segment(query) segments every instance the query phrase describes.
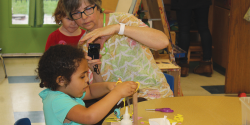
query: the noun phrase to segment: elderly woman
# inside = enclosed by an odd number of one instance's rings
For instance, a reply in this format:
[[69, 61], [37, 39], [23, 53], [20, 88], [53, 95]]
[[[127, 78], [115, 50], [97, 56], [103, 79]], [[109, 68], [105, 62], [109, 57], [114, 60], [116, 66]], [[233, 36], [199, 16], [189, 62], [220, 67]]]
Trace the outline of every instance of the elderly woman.
[[83, 36], [79, 43], [87, 53], [87, 48], [88, 44], [93, 42], [101, 44], [101, 48], [100, 52], [101, 56], [101, 61], [93, 60], [89, 57], [88, 64], [100, 64], [101, 62], [100, 74], [93, 72], [93, 75], [89, 75], [90, 79], [98, 81], [100, 80], [116, 82], [120, 77], [122, 81], [136, 81], [140, 82], [140, 90], [137, 96], [149, 99], [162, 98], [169, 97], [173, 97], [173, 93], [170, 88], [163, 73], [157, 66], [154, 59], [150, 49], [157, 50], [165, 48], [169, 43], [167, 36], [162, 32], [158, 30], [147, 27], [143, 22], [134, 16], [130, 14], [126, 13], [112, 13], [108, 14], [102, 13], [101, 5], [102, 1], [100, 0], [63, 0], [67, 14], [72, 19], [81, 27], [87, 30], [87, 31]]

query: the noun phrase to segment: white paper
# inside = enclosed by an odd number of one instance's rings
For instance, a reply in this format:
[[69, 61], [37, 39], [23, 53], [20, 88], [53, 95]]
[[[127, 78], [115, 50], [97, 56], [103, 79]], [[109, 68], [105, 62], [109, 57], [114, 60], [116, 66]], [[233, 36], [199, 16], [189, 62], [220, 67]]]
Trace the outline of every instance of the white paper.
[[164, 116], [164, 118], [159, 118], [149, 119], [149, 124], [152, 125], [171, 125], [168, 119], [167, 120], [167, 116]]

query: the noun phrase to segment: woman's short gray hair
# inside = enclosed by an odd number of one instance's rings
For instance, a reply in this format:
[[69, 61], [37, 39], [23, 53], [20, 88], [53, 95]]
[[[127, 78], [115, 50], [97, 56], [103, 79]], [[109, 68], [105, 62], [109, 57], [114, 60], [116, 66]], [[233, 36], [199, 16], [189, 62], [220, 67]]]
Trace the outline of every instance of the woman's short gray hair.
[[[67, 16], [71, 18], [72, 19], [71, 15], [69, 14], [73, 11], [74, 11], [79, 8], [84, 0], [63, 0], [63, 2], [66, 12]], [[102, 13], [102, 7], [101, 9], [102, 1], [103, 0], [86, 0], [88, 1], [90, 5], [94, 5], [95, 4], [97, 5], [97, 9]]]

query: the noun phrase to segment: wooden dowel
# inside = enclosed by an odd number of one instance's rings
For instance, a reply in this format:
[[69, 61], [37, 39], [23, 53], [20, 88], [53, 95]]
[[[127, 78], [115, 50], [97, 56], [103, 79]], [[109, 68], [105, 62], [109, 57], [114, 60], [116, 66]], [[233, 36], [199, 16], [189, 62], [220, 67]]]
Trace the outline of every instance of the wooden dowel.
[[133, 94], [133, 125], [138, 125], [138, 109], [137, 104], [138, 100], [138, 96], [137, 92]]

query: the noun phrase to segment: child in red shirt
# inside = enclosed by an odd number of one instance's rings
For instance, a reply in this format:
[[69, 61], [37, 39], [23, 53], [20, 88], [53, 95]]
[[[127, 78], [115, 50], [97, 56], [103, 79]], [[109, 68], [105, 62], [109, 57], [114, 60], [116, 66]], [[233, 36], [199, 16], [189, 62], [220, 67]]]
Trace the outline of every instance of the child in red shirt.
[[59, 0], [57, 6], [53, 15], [55, 18], [55, 20], [56, 24], [61, 25], [58, 29], [50, 34], [47, 40], [45, 48], [45, 51], [49, 49], [50, 46], [53, 46], [58, 44], [69, 45], [74, 46], [72, 47], [77, 47], [78, 43], [80, 39], [83, 35], [85, 32], [85, 30], [79, 28], [79, 27], [75, 22], [74, 20], [71, 20], [67, 17], [62, 0]]
[[[61, 25], [58, 29], [50, 34], [47, 40], [45, 48], [45, 51], [49, 49], [50, 46], [53, 46], [58, 44], [69, 45], [76, 47], [78, 46], [78, 42], [85, 32], [85, 30], [81, 29], [75, 22], [74, 20], [70, 20], [66, 14], [63, 3], [63, 0], [59, 0], [57, 6], [53, 15], [54, 18], [55, 16], [55, 20], [56, 24]], [[108, 14], [109, 13], [113, 12], [115, 11], [101, 9], [103, 12]]]

